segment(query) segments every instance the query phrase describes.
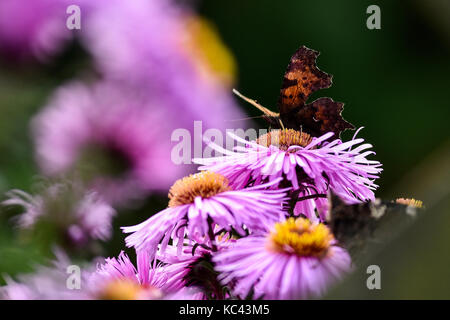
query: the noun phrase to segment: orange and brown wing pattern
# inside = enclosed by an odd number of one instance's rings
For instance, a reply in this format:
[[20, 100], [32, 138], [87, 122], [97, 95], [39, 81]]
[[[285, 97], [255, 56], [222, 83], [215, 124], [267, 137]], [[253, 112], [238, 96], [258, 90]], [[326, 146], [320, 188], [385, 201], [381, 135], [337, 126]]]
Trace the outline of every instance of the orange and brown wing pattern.
[[298, 49], [292, 57], [285, 73], [280, 94], [279, 104], [280, 114], [286, 114], [299, 107], [303, 106], [311, 94], [318, 90], [330, 87], [332, 83], [332, 76], [318, 69], [316, 65], [316, 60], [319, 54], [320, 53], [304, 46]]
[[292, 57], [283, 80], [279, 102], [280, 117], [285, 127], [297, 130], [302, 129], [314, 136], [319, 136], [331, 131], [336, 134], [335, 138], [339, 137], [340, 133], [346, 129], [354, 129], [353, 125], [343, 119], [341, 113], [343, 109], [343, 103], [334, 101], [330, 98], [320, 98], [309, 104], [306, 103], [310, 95], [318, 90], [330, 87], [332, 83], [332, 76], [324, 72], [317, 68], [316, 62], [319, 52], [302, 46]]

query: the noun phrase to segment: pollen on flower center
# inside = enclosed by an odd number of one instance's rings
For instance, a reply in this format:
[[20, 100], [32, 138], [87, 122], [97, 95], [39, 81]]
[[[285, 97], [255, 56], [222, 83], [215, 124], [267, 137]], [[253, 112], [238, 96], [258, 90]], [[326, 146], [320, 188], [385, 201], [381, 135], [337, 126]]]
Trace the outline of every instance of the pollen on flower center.
[[329, 229], [323, 224], [318, 224], [314, 225], [308, 220], [303, 218], [293, 219], [295, 218], [290, 218], [285, 221], [275, 225], [275, 229], [271, 233], [269, 237], [269, 247], [274, 251], [295, 254], [299, 256], [303, 256], [324, 257], [327, 253], [330, 246], [334, 238]]
[[169, 191], [169, 207], [175, 207], [181, 205], [193, 203], [196, 197], [208, 198], [220, 193], [231, 190], [230, 186], [228, 185], [228, 181], [223, 175], [208, 171], [204, 171], [202, 172], [185, 177], [176, 181]]
[[421, 200], [417, 200], [413, 198], [400, 198], [396, 199], [396, 201], [397, 204], [401, 204], [417, 208], [421, 208], [423, 207], [423, 203]]
[[140, 285], [139, 283], [130, 280], [124, 279], [117, 279], [112, 281], [105, 286], [100, 294], [100, 298], [104, 300], [127, 300], [150, 299], [155, 299], [160, 298], [162, 292], [158, 289], [153, 287]]
[[309, 134], [291, 129], [284, 129], [282, 130], [274, 130], [267, 133], [263, 135], [256, 140], [256, 143], [268, 147], [271, 145], [279, 147], [282, 150], [287, 150], [291, 146], [300, 146], [304, 147], [308, 145], [312, 140], [312, 138]]

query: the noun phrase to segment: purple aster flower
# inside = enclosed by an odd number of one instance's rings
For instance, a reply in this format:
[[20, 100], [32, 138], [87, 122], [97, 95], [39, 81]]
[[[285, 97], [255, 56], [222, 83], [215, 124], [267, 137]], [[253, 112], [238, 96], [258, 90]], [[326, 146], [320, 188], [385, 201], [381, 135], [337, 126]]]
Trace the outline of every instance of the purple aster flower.
[[0, 52], [10, 58], [20, 60], [27, 59], [33, 57], [43, 62], [62, 49], [64, 43], [71, 38], [71, 31], [66, 28], [66, 20], [68, 16], [66, 13], [66, 9], [70, 2], [63, 0], [36, 0], [32, 1], [22, 0], [2, 0], [0, 3]]
[[[164, 263], [164, 271], [167, 275], [167, 280], [166, 285], [168, 289], [176, 290], [181, 287], [191, 287], [202, 288], [203, 294], [199, 299], [221, 299], [228, 298], [229, 294], [225, 294], [222, 286], [217, 279], [217, 272], [213, 270], [213, 265], [211, 259], [213, 254], [226, 249], [236, 241], [229, 234], [225, 233], [215, 237], [216, 251], [213, 251], [211, 241], [203, 239], [196, 239], [195, 243], [186, 239], [181, 251], [174, 245], [168, 245], [164, 252], [159, 251], [156, 255], [156, 259]], [[220, 232], [216, 227], [215, 231]]]
[[[361, 144], [365, 140], [356, 138], [344, 143], [338, 139], [331, 142], [326, 142], [334, 133], [328, 133], [318, 138], [312, 138], [306, 133], [290, 129], [272, 131], [251, 142], [247, 141], [234, 135], [229, 135], [246, 146], [237, 147], [235, 152], [228, 151], [213, 145], [210, 146], [225, 155], [221, 157], [205, 159], [194, 159], [194, 162], [204, 165], [200, 169], [213, 171], [221, 174], [228, 178], [232, 186], [240, 188], [282, 178], [300, 192], [299, 199], [303, 197], [310, 197], [314, 199], [314, 194], [325, 196], [330, 189], [346, 201], [351, 202], [356, 202], [375, 199], [373, 191], [377, 186], [373, 181], [378, 178], [378, 174], [382, 171], [380, 162], [365, 158], [375, 152], [372, 151], [361, 151], [371, 148], [370, 144]], [[315, 214], [312, 209], [319, 208], [321, 217], [326, 211], [326, 200], [318, 199], [297, 205], [297, 214], [302, 213], [308, 217], [313, 218]]]
[[97, 299], [116, 300], [152, 300], [157, 299], [182, 300], [197, 300], [202, 298], [203, 294], [198, 288], [187, 288], [182, 281], [174, 281], [171, 277], [171, 272], [168, 271], [166, 266], [160, 263], [156, 265], [156, 260], [150, 260], [148, 254], [140, 252], [137, 256], [137, 269], [126, 254], [122, 251], [117, 258], [107, 258], [104, 263], [99, 265], [96, 270], [89, 279], [89, 286], [92, 296]]
[[41, 194], [33, 196], [20, 190], [12, 190], [7, 193], [8, 199], [1, 203], [5, 206], [20, 206], [24, 208], [24, 212], [16, 218], [18, 222], [19, 227], [23, 229], [31, 229], [40, 221], [44, 220], [53, 224], [65, 239], [69, 239], [71, 243], [77, 246], [85, 245], [88, 241], [93, 239], [106, 240], [111, 237], [112, 229], [112, 220], [117, 212], [94, 191], [85, 191], [78, 183], [56, 183], [45, 188]]
[[[190, 239], [205, 237], [210, 240], [215, 238], [214, 231], [216, 226], [230, 232], [234, 229], [240, 234], [246, 234], [244, 228], [252, 232], [264, 230], [264, 224], [270, 224], [284, 217], [285, 213], [282, 209], [282, 203], [286, 200], [284, 192], [288, 189], [276, 190], [263, 190], [269, 188], [271, 183], [240, 190], [234, 190], [229, 186], [225, 177], [212, 172], [205, 171], [200, 173], [186, 177], [177, 181], [171, 188], [169, 192], [169, 207], [136, 226], [122, 228], [125, 233], [134, 233], [126, 238], [127, 247], [135, 247], [137, 251], [146, 250], [152, 255], [156, 252], [158, 244], [162, 243], [160, 251], [164, 251], [170, 239], [178, 240], [178, 248], [181, 253], [186, 230]], [[276, 179], [272, 184], [280, 182]]]
[[253, 289], [253, 298], [276, 299], [303, 299], [321, 296], [331, 285], [351, 269], [351, 258], [345, 250], [337, 245], [329, 229], [323, 224], [312, 224], [309, 220], [302, 218], [290, 218], [282, 222], [275, 224], [273, 230], [264, 235], [253, 235], [237, 240], [235, 245], [229, 249], [218, 253], [213, 259], [216, 264], [216, 270], [222, 273], [219, 277], [224, 285], [230, 285], [234, 293], [242, 298], [247, 298]]
[[194, 249], [192, 245], [184, 245], [180, 255], [176, 246], [168, 245], [164, 252], [156, 255], [156, 259], [164, 263], [165, 265], [164, 270], [167, 275], [167, 285], [169, 289], [178, 289], [182, 286], [187, 285], [186, 280], [190, 270], [189, 266], [196, 263], [203, 255], [208, 253], [209, 251], [201, 247]]
[[141, 255], [138, 258], [137, 269], [126, 254], [122, 251], [117, 258], [107, 258], [104, 263], [98, 266], [97, 271], [92, 274], [89, 280], [89, 285], [94, 297], [107, 300], [122, 300], [161, 299], [164, 294], [162, 290], [167, 278], [159, 268], [152, 268], [150, 261]]

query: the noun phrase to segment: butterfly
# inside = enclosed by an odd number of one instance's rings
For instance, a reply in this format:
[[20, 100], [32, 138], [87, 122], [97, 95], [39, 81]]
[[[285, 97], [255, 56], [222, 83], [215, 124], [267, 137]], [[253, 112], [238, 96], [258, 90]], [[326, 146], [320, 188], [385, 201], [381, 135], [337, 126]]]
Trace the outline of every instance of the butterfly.
[[343, 102], [336, 102], [330, 98], [320, 98], [310, 103], [307, 103], [309, 97], [315, 92], [321, 89], [329, 88], [332, 83], [332, 76], [322, 71], [316, 66], [316, 60], [320, 53], [302, 45], [294, 54], [291, 58], [284, 76], [278, 102], [279, 113], [274, 112], [262, 106], [255, 101], [244, 96], [234, 89], [233, 92], [243, 99], [256, 107], [264, 113], [264, 117], [269, 123], [274, 128], [302, 130], [313, 136], [320, 136], [328, 132], [334, 132], [335, 136], [339, 137], [341, 132], [347, 129], [355, 129], [352, 124], [343, 119], [341, 114], [343, 110]]
[[333, 233], [339, 244], [347, 249], [354, 259], [358, 260], [362, 258], [366, 252], [380, 244], [386, 243], [415, 221], [418, 213], [424, 209], [396, 202], [377, 199], [373, 201], [356, 204], [347, 204], [335, 194], [330, 193], [328, 196], [329, 205], [329, 211], [326, 218], [326, 223]]

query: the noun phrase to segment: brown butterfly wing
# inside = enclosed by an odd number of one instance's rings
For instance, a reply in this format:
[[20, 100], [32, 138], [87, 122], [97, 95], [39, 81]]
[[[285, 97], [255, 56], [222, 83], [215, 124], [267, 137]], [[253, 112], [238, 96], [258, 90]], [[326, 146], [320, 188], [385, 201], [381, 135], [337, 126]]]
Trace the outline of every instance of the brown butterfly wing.
[[303, 46], [297, 50], [292, 57], [285, 73], [282, 85], [279, 102], [280, 114], [287, 114], [297, 107], [304, 106], [309, 96], [317, 90], [330, 87], [332, 83], [332, 76], [323, 72], [316, 67], [316, 60], [319, 54], [318, 52]]
[[319, 136], [328, 132], [334, 132], [335, 134], [334, 138], [338, 138], [341, 132], [347, 129], [354, 129], [354, 126], [342, 118], [341, 113], [343, 109], [343, 103], [333, 101], [333, 99], [326, 97], [328, 98], [320, 98], [311, 103], [306, 105], [298, 110], [298, 112], [293, 116], [294, 121], [293, 126], [298, 126], [300, 124], [305, 131], [314, 136]]
[[285, 127], [298, 130], [301, 128], [314, 136], [318, 136], [331, 131], [335, 132], [338, 137], [342, 130], [355, 128], [351, 124], [347, 122], [342, 118], [341, 114], [343, 107], [343, 103], [335, 102], [329, 98], [321, 98], [309, 104], [306, 103], [311, 94], [320, 89], [324, 89], [330, 87], [332, 83], [332, 76], [322, 71], [316, 66], [316, 62], [319, 52], [302, 46], [293, 55], [285, 73], [280, 94], [279, 105], [280, 117]]

